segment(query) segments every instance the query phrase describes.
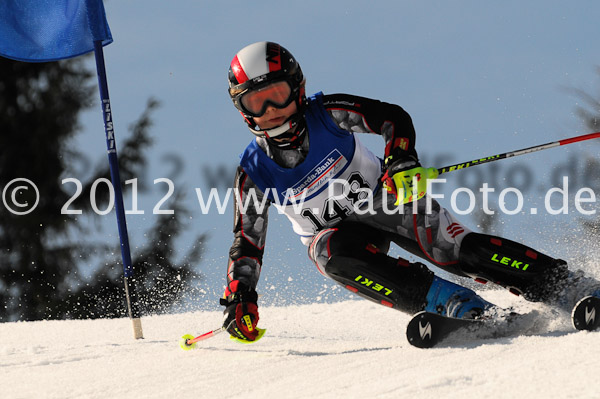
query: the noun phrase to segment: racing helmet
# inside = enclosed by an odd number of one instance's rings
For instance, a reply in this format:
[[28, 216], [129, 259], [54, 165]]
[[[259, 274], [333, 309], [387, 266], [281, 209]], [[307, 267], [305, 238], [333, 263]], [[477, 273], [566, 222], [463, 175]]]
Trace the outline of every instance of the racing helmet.
[[[298, 133], [303, 106], [306, 102], [304, 85], [305, 80], [300, 66], [292, 54], [277, 43], [264, 41], [251, 44], [245, 47], [237, 53], [231, 62], [228, 73], [229, 89], [229, 94], [235, 106], [243, 116], [251, 132], [260, 138], [265, 136], [269, 139], [289, 136], [292, 140]], [[285, 108], [295, 101], [299, 110], [280, 126], [269, 129], [261, 129], [255, 123], [253, 118], [262, 116], [269, 105], [279, 108]], [[279, 142], [277, 146], [283, 146]]]

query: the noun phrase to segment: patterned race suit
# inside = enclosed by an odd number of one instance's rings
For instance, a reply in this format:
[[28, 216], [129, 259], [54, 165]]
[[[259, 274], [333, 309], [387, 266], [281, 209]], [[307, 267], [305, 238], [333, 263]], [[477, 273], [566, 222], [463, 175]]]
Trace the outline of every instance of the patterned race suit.
[[[382, 189], [379, 180], [382, 174], [381, 160], [374, 155], [354, 137], [354, 133], [380, 134], [386, 146], [381, 156], [385, 157], [400, 149], [401, 160], [409, 165], [419, 166], [415, 143], [415, 132], [410, 115], [399, 106], [361, 97], [343, 94], [324, 95], [318, 94], [309, 99], [308, 108], [305, 112], [308, 134], [299, 148], [282, 150], [270, 145], [265, 138], [256, 138], [244, 152], [235, 177], [234, 188], [238, 193], [234, 210], [234, 241], [230, 251], [227, 281], [239, 280], [255, 289], [260, 273], [268, 222], [268, 208], [272, 204], [285, 212], [304, 244], [309, 246], [309, 256], [316, 264], [320, 272], [326, 275], [325, 264], [329, 258], [328, 243], [331, 236], [344, 224], [354, 222], [369, 226], [383, 233], [385, 237], [379, 250], [387, 251], [392, 240], [405, 249], [441, 267], [450, 267], [457, 262], [461, 240], [470, 231], [457, 222], [450, 213], [432, 199], [432, 212], [425, 212], [426, 200], [418, 200], [416, 213], [410, 206], [391, 214], [382, 209], [394, 210], [395, 198]], [[374, 214], [354, 212], [358, 194], [357, 188], [369, 189], [373, 194]], [[331, 192], [325, 189], [333, 177], [349, 182], [351, 190], [349, 197], [331, 201]], [[289, 199], [296, 196], [301, 197], [307, 205], [302, 209], [294, 207]]]

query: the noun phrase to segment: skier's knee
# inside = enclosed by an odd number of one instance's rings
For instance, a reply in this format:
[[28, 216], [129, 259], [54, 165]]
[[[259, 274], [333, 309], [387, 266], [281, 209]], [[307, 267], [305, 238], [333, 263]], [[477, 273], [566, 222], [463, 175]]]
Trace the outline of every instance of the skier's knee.
[[371, 256], [376, 253], [384, 254], [388, 253], [390, 240], [384, 232], [370, 226], [358, 223], [347, 223], [340, 225], [329, 241], [329, 250], [330, 256], [337, 255], [341, 255], [350, 256], [359, 259], [370, 260]]
[[321, 273], [326, 275], [325, 266], [331, 257], [335, 255], [341, 255], [369, 262], [373, 262], [373, 257], [377, 258], [382, 255], [374, 256], [376, 254], [386, 254], [389, 249], [389, 240], [383, 232], [367, 225], [356, 223], [342, 223], [338, 227], [324, 230], [318, 233], [309, 247], [309, 257], [314, 262]]
[[563, 260], [551, 258], [522, 244], [502, 238], [478, 233], [470, 233], [463, 239], [460, 250], [458, 267], [461, 272], [481, 282], [493, 282], [505, 287], [531, 301], [551, 301], [563, 288], [565, 279], [568, 274], [567, 265]]

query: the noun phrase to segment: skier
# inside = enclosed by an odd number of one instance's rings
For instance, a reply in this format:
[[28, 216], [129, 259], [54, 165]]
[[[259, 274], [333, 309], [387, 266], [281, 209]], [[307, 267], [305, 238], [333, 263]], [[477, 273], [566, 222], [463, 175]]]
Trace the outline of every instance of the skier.
[[[274, 42], [258, 42], [241, 49], [232, 60], [228, 74], [230, 96], [255, 138], [245, 149], [235, 176], [234, 189], [239, 192], [234, 209], [234, 241], [230, 250], [226, 289], [220, 304], [225, 306], [224, 325], [232, 337], [244, 342], [254, 341], [259, 337], [256, 287], [261, 270], [267, 227], [268, 206], [272, 204], [284, 212], [308, 249], [308, 255], [321, 273], [361, 296], [398, 310], [412, 314], [423, 310], [459, 318], [477, 318], [497, 308], [473, 291], [437, 276], [424, 265], [387, 256], [391, 242], [448, 272], [484, 283], [493, 281], [530, 301], [539, 301], [569, 309], [584, 295], [594, 292], [600, 297], [600, 286], [596, 280], [569, 271], [565, 261], [553, 258], [514, 241], [470, 231], [437, 202], [426, 195], [427, 180], [437, 177], [437, 169], [421, 167], [415, 148], [415, 131], [409, 114], [400, 106], [347, 94], [326, 95], [319, 93], [307, 98], [305, 94], [305, 79], [299, 64], [289, 51]], [[380, 134], [386, 143], [382, 161], [361, 144], [353, 133]], [[370, 212], [363, 212], [361, 206], [372, 204]]]

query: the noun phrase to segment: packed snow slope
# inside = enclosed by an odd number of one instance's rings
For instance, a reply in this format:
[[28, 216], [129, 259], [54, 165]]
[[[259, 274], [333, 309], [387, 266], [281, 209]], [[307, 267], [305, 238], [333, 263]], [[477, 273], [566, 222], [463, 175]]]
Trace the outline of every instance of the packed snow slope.
[[[251, 345], [237, 344], [221, 334], [200, 343], [196, 350], [184, 351], [178, 347], [178, 338], [185, 333], [197, 335], [219, 327], [222, 313], [218, 310], [142, 318], [145, 339], [134, 341], [129, 319], [0, 323], [0, 398], [255, 398], [461, 398], [600, 398], [600, 333], [574, 332], [566, 317], [541, 309], [552, 318], [548, 332], [538, 335], [475, 342], [426, 350], [411, 347], [406, 341], [404, 328], [410, 317], [363, 300], [326, 303], [281, 307], [261, 307], [261, 326], [268, 330], [261, 341]], [[513, 305], [524, 311], [534, 307], [503, 291], [486, 291], [481, 294], [503, 306]]]

